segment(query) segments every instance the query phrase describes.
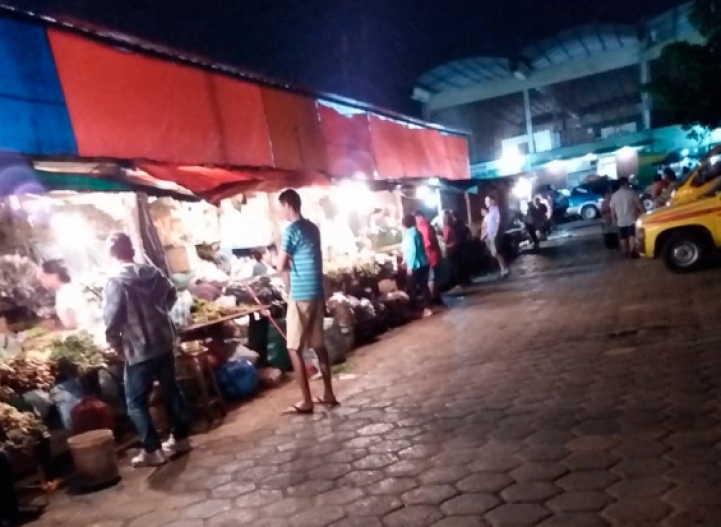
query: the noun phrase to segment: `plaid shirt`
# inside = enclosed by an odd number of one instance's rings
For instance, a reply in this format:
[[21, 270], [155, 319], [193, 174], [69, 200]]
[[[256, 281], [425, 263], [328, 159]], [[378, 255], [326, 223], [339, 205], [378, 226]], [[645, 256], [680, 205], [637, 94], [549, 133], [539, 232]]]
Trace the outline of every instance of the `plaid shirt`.
[[175, 327], [168, 313], [177, 298], [176, 288], [156, 267], [139, 264], [127, 264], [122, 266], [118, 273], [110, 278], [105, 288], [103, 312], [106, 329], [106, 339], [113, 349], [123, 352], [127, 364], [132, 365], [169, 353], [173, 353], [176, 337]]

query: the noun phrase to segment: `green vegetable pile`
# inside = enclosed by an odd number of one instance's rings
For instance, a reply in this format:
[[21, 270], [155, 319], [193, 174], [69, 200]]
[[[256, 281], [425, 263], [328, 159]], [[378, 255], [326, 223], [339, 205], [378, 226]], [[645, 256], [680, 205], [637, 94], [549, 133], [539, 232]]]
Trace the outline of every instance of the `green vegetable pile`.
[[51, 342], [49, 360], [54, 366], [59, 380], [81, 376], [103, 367], [106, 363], [106, 359], [103, 353], [95, 344], [91, 336], [86, 331], [60, 339], [56, 339]]

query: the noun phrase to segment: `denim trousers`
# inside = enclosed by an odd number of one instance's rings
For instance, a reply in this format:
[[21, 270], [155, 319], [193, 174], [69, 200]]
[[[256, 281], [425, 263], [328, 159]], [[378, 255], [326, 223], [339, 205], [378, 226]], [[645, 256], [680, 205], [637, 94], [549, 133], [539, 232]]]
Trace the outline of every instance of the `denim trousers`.
[[140, 437], [141, 442], [146, 452], [155, 452], [161, 448], [161, 443], [149, 411], [149, 403], [155, 379], [159, 383], [171, 427], [171, 432], [176, 440], [186, 439], [189, 434], [189, 421], [187, 407], [175, 377], [175, 358], [172, 352], [164, 355], [131, 365], [126, 365], [124, 374], [125, 380], [125, 390], [128, 413], [134, 424]]

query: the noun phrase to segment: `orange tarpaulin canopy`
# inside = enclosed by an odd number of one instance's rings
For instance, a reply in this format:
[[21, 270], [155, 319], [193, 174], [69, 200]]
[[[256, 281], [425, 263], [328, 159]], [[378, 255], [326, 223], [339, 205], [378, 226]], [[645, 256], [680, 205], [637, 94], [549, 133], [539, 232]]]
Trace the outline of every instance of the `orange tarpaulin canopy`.
[[469, 160], [469, 156], [468, 143], [465, 137], [457, 136], [443, 136], [445, 140], [445, 144], [448, 155], [448, 159], [451, 166], [451, 176], [447, 179], [462, 180], [471, 179]]
[[155, 160], [173, 163], [266, 166], [272, 166], [269, 138], [263, 107], [260, 87], [175, 63], [117, 50], [71, 34], [51, 29], [48, 33], [81, 156]]
[[233, 170], [218, 168], [191, 166], [180, 166], [149, 163], [142, 163], [137, 167], [155, 178], [176, 183], [212, 203], [217, 203], [221, 200], [248, 191], [262, 191], [269, 192], [281, 190], [288, 187], [298, 187], [324, 185], [328, 185], [329, 181], [322, 173], [310, 171], [283, 171], [271, 169], [265, 170]]

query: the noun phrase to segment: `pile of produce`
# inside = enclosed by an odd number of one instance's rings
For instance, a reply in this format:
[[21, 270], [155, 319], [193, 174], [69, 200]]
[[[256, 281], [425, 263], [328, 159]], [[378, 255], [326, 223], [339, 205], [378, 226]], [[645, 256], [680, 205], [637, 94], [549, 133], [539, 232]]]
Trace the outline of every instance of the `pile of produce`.
[[335, 320], [342, 331], [347, 332], [353, 330], [356, 322], [354, 310], [350, 298], [342, 293], [337, 292], [332, 295], [328, 301], [327, 304], [330, 314]]
[[49, 360], [59, 381], [84, 375], [105, 366], [107, 358], [95, 344], [91, 336], [84, 332], [61, 339], [56, 339], [51, 342]]
[[191, 320], [192, 324], [200, 324], [214, 321], [223, 317], [223, 313], [220, 307], [213, 302], [197, 298], [193, 298], [193, 303], [190, 310], [191, 314]]
[[0, 386], [9, 390], [5, 394], [0, 393], [0, 400], [11, 400], [13, 394], [22, 394], [34, 390], [48, 390], [54, 385], [55, 377], [51, 366], [48, 362], [19, 355], [0, 363]]
[[234, 296], [239, 304], [257, 305], [252, 295], [248, 290], [248, 286], [257, 297], [261, 304], [268, 306], [276, 302], [280, 302], [284, 299], [282, 293], [274, 286], [269, 277], [260, 277], [256, 280], [246, 284], [231, 284], [225, 290], [224, 295]]
[[38, 440], [46, 436], [48, 432], [47, 428], [36, 414], [28, 412], [21, 412], [14, 407], [4, 403], [0, 402], [0, 433], [5, 437], [0, 437], [0, 444], [20, 449], [25, 449], [31, 447]]

